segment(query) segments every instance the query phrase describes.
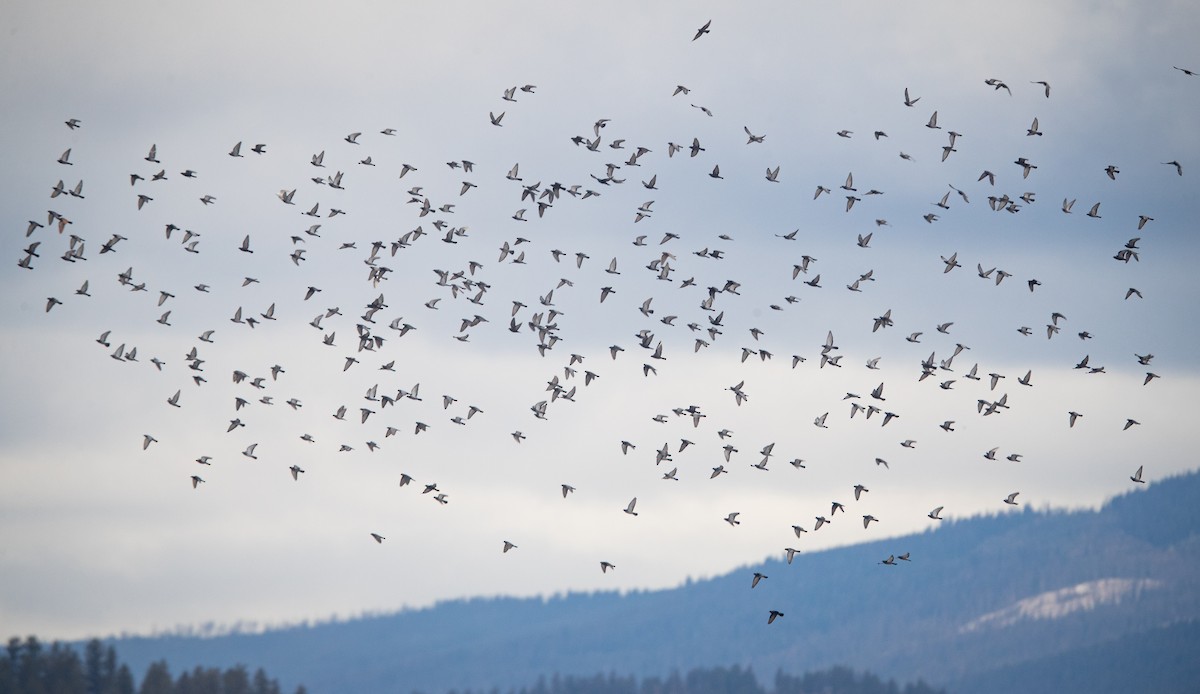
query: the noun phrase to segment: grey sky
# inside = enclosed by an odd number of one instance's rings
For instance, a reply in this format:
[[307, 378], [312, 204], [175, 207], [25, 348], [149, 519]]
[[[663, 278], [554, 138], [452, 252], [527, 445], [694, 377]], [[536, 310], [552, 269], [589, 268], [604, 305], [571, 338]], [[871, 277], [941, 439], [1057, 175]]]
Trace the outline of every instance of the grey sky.
[[[805, 551], [928, 528], [927, 511], [942, 504], [947, 518], [1002, 511], [1009, 491], [1035, 507], [1091, 507], [1126, 489], [1138, 464], [1152, 480], [1192, 467], [1187, 409], [1196, 385], [1194, 312], [1200, 80], [1172, 67], [1199, 69], [1200, 12], [1190, 3], [839, 4], [612, 3], [585, 11], [556, 3], [123, 3], [113, 6], [18, 2], [0, 8], [0, 49], [3, 257], [0, 281], [0, 408], [0, 622], [14, 632], [65, 637], [243, 620], [273, 623], [416, 606], [460, 596], [668, 586], [779, 554], [789, 545]], [[541, 357], [535, 332], [506, 330], [513, 300], [527, 322], [551, 288], [562, 341]], [[465, 271], [472, 260], [489, 289], [481, 306], [436, 284], [434, 269]], [[373, 288], [365, 264], [372, 241], [390, 243], [420, 224], [429, 235], [378, 261], [394, 270]], [[588, 200], [563, 195], [541, 219], [520, 188], [538, 181], [600, 191]], [[371, 330], [387, 339], [377, 352], [356, 352], [355, 324], [380, 292], [387, 302]], [[849, 413], [848, 391], [901, 415], [886, 427]], [[529, 412], [556, 374], [577, 402], [551, 402], [544, 422]], [[391, 395], [418, 382], [422, 399], [386, 408], [362, 398], [372, 385]], [[968, 346], [948, 371], [918, 383], [922, 358], [948, 358], [956, 342]], [[989, 210], [987, 196], [1037, 194], [1015, 214]], [[237, 308], [256, 317], [274, 302], [278, 319], [251, 328], [229, 322]], [[162, 233], [168, 222], [199, 233], [196, 255]], [[455, 211], [418, 218], [410, 187]], [[45, 223], [49, 208], [72, 219], [62, 236], [50, 224], [25, 238], [28, 219]], [[526, 264], [498, 263], [500, 245], [521, 236]], [[834, 331], [842, 368], [818, 367], [827, 331]], [[675, 255], [670, 283], [644, 268], [664, 250]], [[975, 402], [1006, 393], [1012, 409], [981, 418]], [[86, 240], [86, 262], [60, 261], [72, 232]], [[598, 153], [571, 143], [605, 118]], [[649, 328], [667, 360], [652, 360], [633, 334]], [[469, 231], [449, 245], [431, 225], [436, 218]], [[831, 526], [810, 532], [834, 499], [848, 505]], [[205, 361], [199, 388], [183, 356], [195, 345]], [[861, 199], [848, 213], [840, 186], [851, 171]], [[68, 189], [82, 178], [84, 199], [48, 195], [60, 177]], [[705, 287], [741, 283], [703, 312]], [[1112, 259], [1131, 237], [1141, 237], [1137, 263]], [[724, 310], [721, 336], [688, 330]], [[707, 415], [698, 428], [670, 410], [692, 404]], [[1002, 285], [978, 277], [976, 264], [1013, 273]], [[230, 381], [234, 369], [267, 379], [262, 390]], [[118, 343], [139, 348], [136, 364], [109, 358]], [[31, 241], [41, 241], [32, 272], [16, 266]], [[131, 292], [115, 278], [128, 268], [148, 292]], [[444, 507], [419, 491], [433, 481], [449, 496]], [[345, 191], [309, 180], [345, 171]], [[896, 326], [872, 333], [872, 320], [891, 308]], [[396, 317], [417, 327], [402, 339], [386, 327]], [[1054, 311], [1067, 316], [1059, 336], [1044, 336]], [[585, 356], [575, 379], [563, 380], [571, 353]], [[728, 388], [742, 380], [750, 400], [738, 408]], [[791, 269], [805, 253], [818, 259], [795, 281]], [[962, 133], [947, 161], [939, 161], [950, 129]], [[342, 310], [316, 330], [307, 323], [332, 306]], [[459, 343], [461, 319], [487, 317]], [[767, 349], [773, 358], [741, 360], [742, 348]], [[129, 238], [103, 256], [99, 248], [115, 232]], [[667, 157], [667, 142], [706, 147]], [[769, 471], [750, 468], [774, 441]], [[945, 274], [939, 257], [955, 253], [962, 267]], [[636, 146], [650, 148], [637, 167], [624, 164]], [[597, 183], [611, 161], [621, 185]], [[1071, 368], [1086, 354], [1103, 375]], [[651, 217], [634, 223], [635, 211], [651, 199]], [[1040, 167], [1023, 180], [1018, 156]], [[505, 88], [538, 85], [505, 102]], [[845, 288], [869, 269], [860, 294]], [[665, 442], [675, 460], [654, 465]], [[296, 188], [295, 207], [275, 195]], [[982, 383], [962, 377], [977, 362]], [[620, 513], [635, 495], [639, 516]], [[993, 393], [986, 373], [1006, 376]], [[523, 183], [504, 179], [517, 162]], [[161, 165], [143, 160], [153, 142]], [[1044, 136], [1025, 135], [1036, 116]], [[319, 202], [321, 220], [300, 215]], [[767, 138], [749, 145], [743, 127]], [[868, 395], [882, 381], [886, 403]], [[459, 427], [471, 404], [483, 411]], [[852, 504], [855, 483], [871, 490]], [[653, 317], [636, 310], [652, 296]], [[863, 532], [863, 513], [881, 519]], [[86, 278], [91, 298], [73, 294]], [[740, 511], [737, 529], [720, 519]]]

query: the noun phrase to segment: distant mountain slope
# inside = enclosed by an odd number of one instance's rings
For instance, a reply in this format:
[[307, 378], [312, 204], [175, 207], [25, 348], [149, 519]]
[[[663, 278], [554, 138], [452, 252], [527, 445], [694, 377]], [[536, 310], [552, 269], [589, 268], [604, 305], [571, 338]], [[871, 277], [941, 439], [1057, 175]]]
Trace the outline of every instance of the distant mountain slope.
[[1191, 694], [1200, 689], [1200, 622], [1191, 621], [1126, 635], [1111, 641], [973, 675], [952, 683], [954, 690], [976, 694], [1006, 694], [1017, 691], [1027, 694], [1059, 694], [1063, 692], [1086, 692], [1090, 694], [1127, 694], [1131, 692], [1153, 692], [1157, 694]]
[[[935, 684], [970, 683], [982, 672], [1016, 672], [1058, 656], [1087, 658], [1126, 636], [1200, 618], [1200, 474], [1191, 472], [1115, 498], [1098, 511], [1017, 513], [944, 522], [936, 531], [798, 556], [792, 566], [776, 560], [674, 589], [654, 592], [577, 594], [551, 599], [486, 598], [449, 602], [427, 609], [248, 636], [121, 638], [116, 645], [134, 667], [165, 657], [174, 668], [244, 664], [278, 673], [285, 688], [301, 681], [315, 694], [349, 691], [400, 693], [519, 687], [553, 673], [584, 675], [607, 672], [646, 676], [720, 665], [748, 665], [765, 678], [780, 670], [795, 674], [842, 664], [905, 681], [920, 678]], [[879, 560], [899, 552], [910, 552], [912, 561], [886, 567]], [[767, 611], [786, 604], [785, 616], [767, 627]], [[751, 592], [752, 571], [770, 578]], [[1102, 671], [1112, 660], [1092, 664]]]

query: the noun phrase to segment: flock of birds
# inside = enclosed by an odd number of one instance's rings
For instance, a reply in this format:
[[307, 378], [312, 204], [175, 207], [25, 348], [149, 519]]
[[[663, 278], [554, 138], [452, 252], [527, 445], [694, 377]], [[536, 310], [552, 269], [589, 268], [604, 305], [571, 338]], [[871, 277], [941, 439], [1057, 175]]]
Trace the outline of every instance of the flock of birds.
[[[70, 147], [56, 158], [63, 176], [49, 187], [52, 210], [26, 225], [27, 243], [15, 264], [30, 272], [49, 262], [71, 263], [72, 284], [45, 301], [46, 314], [89, 309], [91, 282], [114, 281], [130, 293], [144, 292], [162, 309], [156, 323], [170, 328], [177, 291], [211, 292], [212, 285], [148, 287], [135, 268], [117, 259], [152, 241], [144, 229], [160, 230], [186, 254], [204, 256], [204, 241], [230, 245], [265, 269], [270, 262], [299, 271], [318, 248], [362, 254], [368, 286], [361, 305], [343, 315], [341, 308], [313, 308], [305, 318], [325, 346], [344, 348], [335, 358], [344, 371], [395, 374], [405, 336], [424, 327], [418, 312], [459, 311], [463, 316], [453, 339], [466, 344], [477, 331], [508, 332], [548, 359], [560, 359], [535, 402], [516, 406], [530, 422], [547, 419], [605, 374], [604, 363], [634, 359], [645, 379], [652, 379], [668, 357], [717, 348], [732, 321], [725, 309], [755, 277], [708, 282], [689, 275], [701, 263], [725, 258], [734, 239], [723, 233], [717, 238], [727, 248], [703, 247], [683, 254], [681, 233], [632, 233], [633, 254], [601, 262], [602, 274], [582, 272], [593, 261], [585, 251], [567, 252], [515, 234], [498, 243], [455, 223], [457, 201], [494, 182], [509, 186], [518, 201], [509, 218], [518, 224], [552, 220], [560, 207], [599, 199], [615, 186], [639, 186], [651, 197], [661, 182], [651, 166], [666, 167], [669, 159], [700, 160], [712, 179], [723, 179], [720, 165], [704, 158], [709, 148], [700, 138], [639, 146], [608, 136], [615, 123], [602, 117], [570, 142], [583, 157], [610, 152], [622, 163], [601, 165], [584, 182], [535, 181], [522, 177], [522, 163], [500, 173], [476, 169], [473, 161], [457, 159], [444, 164], [464, 179], [457, 189], [440, 194], [420, 184], [427, 162], [388, 165], [390, 179], [401, 182], [415, 228], [391, 238], [363, 240], [348, 233], [353, 211], [340, 208], [336, 196], [357, 178], [379, 175], [385, 165], [366, 152], [398, 132], [390, 127], [373, 136], [354, 131], [307, 159], [304, 185], [286, 185], [275, 194], [280, 210], [296, 215], [290, 253], [280, 259], [260, 257], [257, 231], [232, 240], [155, 218], [156, 200], [178, 178], [204, 180], [204, 173], [178, 165], [151, 143], [129, 177], [129, 205], [147, 220], [143, 229], [107, 234], [104, 221], [88, 218], [83, 179], [71, 184], [71, 170], [81, 162]], [[562, 292], [595, 292], [595, 307], [624, 297], [621, 275], [631, 267], [695, 299], [691, 315], [663, 315], [652, 297], [626, 304], [644, 324], [631, 344], [623, 337], [609, 347], [564, 355]], [[211, 307], [217, 326], [194, 337], [183, 361], [149, 358], [156, 370], [188, 383], [165, 398], [167, 407], [186, 407], [187, 389], [210, 387], [205, 365], [226, 329], [248, 330], [296, 317], [277, 314], [273, 303], [259, 311], [232, 305]], [[1006, 382], [1023, 389], [1035, 385], [1032, 369], [1010, 380], [975, 363], [959, 367], [971, 346], [957, 343], [950, 354], [929, 353], [912, 376], [947, 391], [975, 383], [978, 417], [999, 416], [1010, 408]], [[406, 402], [422, 401], [421, 384], [398, 388], [375, 383], [357, 404], [323, 404], [337, 421], [359, 424], [371, 452], [383, 447], [379, 442], [401, 434], [419, 436], [436, 424], [422, 419], [403, 424], [386, 416]], [[422, 275], [393, 267], [403, 261], [410, 269], [426, 245], [458, 245], [479, 254], [458, 268], [429, 268], [436, 279], [424, 288], [436, 295], [415, 305], [388, 295], [393, 278]], [[243, 409], [274, 405], [276, 385], [300, 366], [277, 364], [257, 376], [238, 368], [231, 375], [237, 389], [223, 430], [249, 429]], [[841, 416], [831, 407], [813, 418], [812, 426], [825, 429], [839, 416], [887, 425], [899, 418], [882, 380], [866, 395], [846, 393]], [[488, 277], [490, 267], [517, 265], [546, 277], [543, 293], [499, 299], [505, 276]], [[790, 355], [790, 368], [846, 368], [837, 336], [830, 329], [822, 343]], [[1016, 170], [984, 170], [972, 184], [991, 192], [997, 181], [1025, 181], [1038, 170], [1038, 164], [1023, 156], [1006, 165]], [[858, 188], [851, 172], [839, 189], [817, 185], [810, 204], [842, 194], [846, 212], [882, 191]], [[115, 328], [93, 338], [120, 367], [140, 361], [137, 348]], [[699, 443], [683, 438], [653, 450], [663, 480], [679, 481], [681, 473], [675, 458]], [[452, 426], [464, 427], [484, 410], [447, 394], [432, 399]], [[489, 125], [505, 129], [511, 104], [539, 97], [535, 84], [502, 89], [504, 107], [487, 113]], [[932, 225], [954, 206], [971, 204], [972, 191], [951, 186], [921, 219]], [[815, 290], [823, 287], [818, 258], [801, 253], [785, 272]], [[833, 500], [829, 510], [789, 529], [797, 540], [849, 514], [844, 504]], [[931, 110], [923, 128], [946, 134], [938, 154], [943, 161], [955, 155], [963, 137]], [[749, 328], [753, 346], [729, 350], [729, 360], [772, 360], [763, 329]], [[1036, 203], [1035, 193], [987, 195], [990, 210], [1013, 214]], [[710, 480], [729, 474], [737, 449], [730, 429], [715, 431], [723, 461], [711, 469]], [[450, 492], [402, 473], [397, 482], [442, 505], [450, 503]], [[301, 285], [282, 288], [312, 302], [322, 291], [321, 282], [349, 282], [349, 278], [308, 276]], [[227, 153], [234, 160], [272, 156], [266, 143], [234, 143]], [[691, 404], [671, 409], [698, 430], [710, 428], [704, 406]], [[978, 263], [973, 271], [996, 287], [1014, 274]], [[803, 233], [799, 229], [770, 238], [781, 256], [790, 252]], [[1140, 262], [1140, 237], [1115, 250], [1116, 262]], [[1055, 311], [1037, 332], [1054, 339], [1066, 323], [1067, 316]], [[629, 213], [636, 230], [657, 214], [651, 199]], [[941, 272], [971, 272], [956, 252], [941, 256]], [[1157, 378], [1148, 353], [1135, 355], [1132, 366], [1145, 372], [1144, 387]], [[739, 407], [751, 398], [744, 379], [723, 389]], [[891, 309], [866, 319], [877, 333], [894, 326]], [[775, 443], [767, 443], [751, 466], [765, 471], [775, 454]], [[844, 286], [861, 293], [876, 278], [870, 270]], [[763, 146], [768, 136], [742, 125], [748, 147]], [[923, 98], [905, 89], [899, 108], [916, 109]], [[768, 166], [763, 177], [770, 184], [781, 183], [781, 165]], [[1001, 79], [986, 79], [986, 86], [1011, 96], [1014, 90]], [[280, 469], [298, 484], [306, 471], [295, 463]], [[637, 455], [638, 442], [613, 441], [622, 455]], [[225, 194], [195, 196], [204, 207], [223, 204]], [[1085, 356], [1074, 367], [1089, 373], [1106, 373]], [[1032, 80], [1039, 99], [1051, 99], [1050, 83]], [[887, 567], [912, 560], [905, 551], [880, 560]], [[333, 245], [326, 232], [340, 223], [346, 241]], [[871, 491], [861, 483], [848, 488], [857, 503]], [[801, 299], [790, 295], [768, 308], [780, 312]], [[869, 248], [875, 231], [857, 234], [856, 248]], [[1161, 162], [1170, 176], [1184, 176], [1182, 163]], [[190, 471], [183, 480], [198, 490], [207, 480]], [[1044, 137], [1037, 117], [1032, 117], [1027, 137]], [[1154, 218], [1145, 214], [1130, 224], [1140, 233]], [[260, 442], [255, 440], [241, 454], [257, 461]], [[639, 515], [636, 495], [622, 509], [631, 518]], [[1100, 173], [1117, 182], [1122, 170], [1111, 164]], [[860, 515], [864, 530], [881, 520], [869, 512]], [[72, 117], [64, 123], [72, 132], [86, 127], [86, 122]], [[153, 432], [140, 439], [144, 451], [159, 443]], [[511, 539], [498, 538], [503, 554], [519, 548]], [[313, 406], [293, 397], [283, 403], [294, 410]], [[711, 20], [695, 31], [694, 42], [711, 33]], [[577, 489], [564, 482], [556, 491], [567, 500]], [[1017, 506], [1019, 490], [995, 501]], [[675, 84], [670, 98], [689, 95], [690, 88]], [[1102, 202], [1093, 203], [1085, 216], [1099, 219]], [[1076, 199], [1063, 199], [1061, 213], [1072, 214]], [[516, 428], [510, 445], [519, 446], [528, 436]], [[730, 512], [723, 521], [737, 528], [741, 512]], [[709, 107], [691, 103], [702, 117], [716, 117]], [[213, 456], [200, 454], [195, 465], [214, 466]], [[904, 340], [917, 345], [925, 333], [914, 330]], [[937, 334], [950, 335], [952, 321], [936, 325]], [[1026, 277], [1025, 288], [1034, 293], [1042, 282]], [[783, 552], [789, 565], [799, 550], [789, 545]], [[938, 427], [953, 433], [956, 421], [947, 418]], [[983, 452], [983, 459], [997, 460], [999, 447]], [[576, 279], [558, 278], [563, 268], [573, 268]], [[1141, 299], [1141, 291], [1130, 287], [1124, 299]], [[940, 522], [944, 505], [925, 514]], [[371, 530], [368, 536], [381, 545], [387, 536]], [[605, 559], [598, 564], [605, 574], [617, 567]], [[879, 357], [858, 368], [880, 370]], [[350, 452], [356, 444], [340, 443], [333, 451]], [[1144, 483], [1141, 465], [1128, 479]], [[806, 461], [794, 456], [789, 464], [800, 471]], [[1011, 451], [1004, 458], [1017, 464], [1023, 454]], [[833, 135], [851, 139], [857, 133], [842, 129]], [[751, 589], [768, 577], [754, 572]], [[1036, 328], [1021, 325], [1018, 332], [1029, 337]], [[316, 445], [310, 433], [298, 432], [300, 439]], [[905, 438], [900, 446], [913, 449], [917, 441]], [[653, 416], [655, 423], [671, 420], [666, 413]], [[1070, 428], [1083, 414], [1070, 411]], [[880, 455], [874, 464], [887, 469], [888, 461]], [[771, 609], [768, 624], [784, 614]], [[893, 225], [877, 218], [875, 230]], [[1076, 338], [1085, 342], [1093, 336], [1084, 330]], [[245, 276], [242, 287], [259, 282]], [[686, 324], [688, 339], [677, 337]], [[889, 135], [875, 130], [874, 141]], [[1124, 429], [1140, 424], [1131, 417]]]

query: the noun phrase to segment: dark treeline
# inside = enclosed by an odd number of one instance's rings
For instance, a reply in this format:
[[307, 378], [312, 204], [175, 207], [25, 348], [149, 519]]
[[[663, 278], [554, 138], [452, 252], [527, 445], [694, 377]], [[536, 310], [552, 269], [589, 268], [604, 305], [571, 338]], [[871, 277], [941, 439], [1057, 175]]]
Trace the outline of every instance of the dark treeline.
[[[139, 687], [128, 666], [119, 663], [113, 646], [105, 647], [98, 639], [87, 642], [82, 659], [77, 651], [69, 646], [56, 642], [47, 647], [32, 636], [23, 641], [12, 637], [0, 659], [0, 694], [282, 694], [278, 682], [269, 678], [261, 668], [250, 674], [243, 665], [225, 669], [196, 667], [173, 678], [165, 662], [159, 661], [150, 665]], [[303, 686], [297, 688], [296, 694], [306, 694]]]
[[[893, 680], [885, 681], [869, 673], [858, 673], [844, 666], [797, 676], [777, 671], [772, 690], [764, 689], [750, 669], [734, 666], [691, 670], [684, 675], [674, 672], [667, 678], [653, 677], [639, 678], [612, 674], [599, 674], [589, 677], [555, 675], [549, 679], [541, 678], [531, 687], [509, 690], [507, 694], [945, 694], [945, 690], [933, 688], [923, 682], [899, 685]], [[474, 694], [469, 691], [451, 691], [450, 694]], [[499, 694], [499, 690], [493, 689], [489, 694]]]

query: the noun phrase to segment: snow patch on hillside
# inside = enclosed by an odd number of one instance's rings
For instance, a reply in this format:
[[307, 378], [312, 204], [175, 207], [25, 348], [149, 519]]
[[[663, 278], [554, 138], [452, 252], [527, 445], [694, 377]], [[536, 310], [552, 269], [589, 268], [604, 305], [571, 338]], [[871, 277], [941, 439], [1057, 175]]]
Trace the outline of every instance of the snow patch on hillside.
[[1059, 619], [1076, 612], [1092, 611], [1101, 606], [1117, 605], [1125, 601], [1138, 598], [1143, 591], [1156, 589], [1162, 586], [1162, 581], [1148, 579], [1104, 578], [1026, 598], [1002, 609], [985, 614], [965, 624], [959, 631], [965, 633], [988, 629], [1004, 628], [1025, 620]]

